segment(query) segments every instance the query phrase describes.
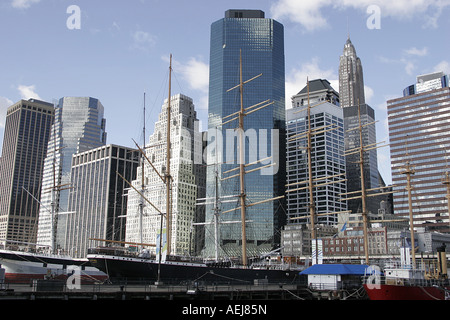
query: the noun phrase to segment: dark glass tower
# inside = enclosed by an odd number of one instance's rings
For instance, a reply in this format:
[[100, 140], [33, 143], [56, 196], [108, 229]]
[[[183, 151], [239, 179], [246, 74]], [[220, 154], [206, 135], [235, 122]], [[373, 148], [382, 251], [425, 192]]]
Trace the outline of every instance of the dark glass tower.
[[[240, 89], [227, 91], [240, 83], [240, 53], [242, 57], [242, 80], [246, 81], [260, 74], [261, 76], [245, 84], [243, 91], [243, 107], [247, 108], [269, 99], [273, 104], [246, 116], [244, 120], [245, 142], [245, 163], [251, 162], [272, 156], [270, 160], [246, 167], [247, 171], [273, 162], [275, 166], [245, 174], [245, 191], [248, 204], [255, 203], [284, 194], [285, 176], [285, 73], [284, 50], [284, 26], [273, 19], [265, 19], [264, 12], [257, 10], [228, 10], [223, 18], [213, 23], [211, 27], [208, 141], [207, 197], [213, 197], [215, 193], [215, 176], [216, 168], [220, 179], [238, 173], [238, 169], [230, 173], [224, 173], [238, 167], [237, 127], [237, 120], [220, 126], [222, 123], [233, 118], [228, 116], [240, 110]], [[253, 206], [247, 208], [246, 240], [248, 257], [261, 252], [266, 252], [279, 245], [279, 230], [284, 220], [284, 201], [277, 200]], [[242, 243], [239, 204], [239, 197], [226, 199], [233, 202], [222, 202], [220, 220], [229, 222], [220, 224], [218, 240], [220, 248], [219, 256], [240, 256]], [[219, 181], [218, 192], [221, 197], [239, 195], [239, 177]], [[206, 225], [205, 255], [213, 256], [214, 246], [214, 228], [210, 225]], [[206, 223], [214, 221], [213, 205], [206, 208]]]

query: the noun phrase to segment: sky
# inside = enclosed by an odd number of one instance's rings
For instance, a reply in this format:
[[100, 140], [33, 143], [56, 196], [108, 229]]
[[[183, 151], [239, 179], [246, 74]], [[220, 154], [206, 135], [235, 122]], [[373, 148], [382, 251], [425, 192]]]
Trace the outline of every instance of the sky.
[[[207, 130], [210, 25], [224, 16], [227, 9], [258, 9], [264, 11], [266, 18], [272, 18], [283, 24], [285, 40], [286, 104], [290, 107], [290, 98], [305, 86], [307, 79], [327, 79], [337, 92], [339, 59], [349, 35], [363, 66], [366, 101], [375, 111], [377, 123], [377, 141], [389, 143], [387, 121], [386, 100], [401, 97], [403, 89], [416, 82], [416, 75], [440, 71], [450, 75], [450, 0], [307, 0], [40, 0], [0, 0], [0, 148], [3, 142], [6, 109], [21, 99], [34, 98], [52, 102], [66, 96], [91, 96], [99, 99], [105, 108], [107, 143], [134, 147], [133, 139], [142, 144], [144, 119], [143, 115], [145, 94], [145, 110], [146, 142], [153, 131], [153, 125], [168, 94], [169, 55], [173, 54], [172, 94], [181, 93], [193, 98], [202, 129]], [[378, 149], [379, 170], [387, 184], [391, 183], [390, 154], [388, 147]]]

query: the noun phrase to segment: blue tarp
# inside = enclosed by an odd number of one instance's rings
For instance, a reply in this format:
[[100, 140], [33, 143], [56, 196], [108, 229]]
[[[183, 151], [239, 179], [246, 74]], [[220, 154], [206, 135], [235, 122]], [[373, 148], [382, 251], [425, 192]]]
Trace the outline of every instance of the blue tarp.
[[368, 265], [336, 264], [316, 264], [301, 272], [300, 271], [300, 275], [316, 274], [329, 275], [360, 275], [371, 274], [370, 269], [366, 271], [369, 266]]

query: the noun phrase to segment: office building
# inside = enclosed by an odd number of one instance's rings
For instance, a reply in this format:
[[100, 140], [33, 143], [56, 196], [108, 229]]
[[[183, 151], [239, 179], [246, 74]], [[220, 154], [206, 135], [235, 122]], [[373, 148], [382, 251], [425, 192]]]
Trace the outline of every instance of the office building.
[[[359, 126], [361, 119], [362, 131], [362, 146], [366, 148], [373, 147], [376, 142], [375, 110], [365, 103], [363, 74], [361, 60], [356, 54], [356, 49], [348, 37], [343, 53], [340, 58], [339, 71], [339, 90], [340, 104], [343, 109], [344, 115], [345, 148], [346, 152], [347, 192], [356, 192], [362, 190], [361, 181], [360, 156], [358, 150], [361, 146]], [[365, 151], [363, 156], [364, 180], [366, 189], [374, 189], [384, 185], [383, 179], [378, 171], [377, 148], [372, 148], [371, 150]], [[387, 199], [386, 197], [379, 196], [375, 197], [368, 197], [366, 201], [366, 208], [368, 212], [377, 213], [380, 206], [380, 202]], [[354, 199], [347, 202], [348, 209], [355, 213], [362, 212], [362, 203], [361, 199]], [[357, 192], [351, 195], [358, 196]]]
[[[202, 135], [199, 131], [196, 113], [192, 99], [182, 94], [178, 94], [171, 97], [170, 132], [170, 172], [171, 180], [170, 253], [180, 255], [190, 255], [194, 251], [197, 235], [193, 223], [198, 222], [196, 200], [204, 196], [205, 174], [205, 166], [202, 160]], [[126, 241], [131, 242], [157, 245], [157, 235], [161, 230], [162, 224], [165, 230], [167, 223], [165, 218], [161, 224], [161, 214], [167, 215], [166, 199], [167, 191], [164, 179], [166, 173], [167, 155], [167, 108], [168, 102], [166, 98], [153, 132], [145, 149], [146, 157], [152, 164], [153, 168], [147, 160], [143, 160], [144, 168], [144, 174], [142, 174], [142, 167], [138, 168], [136, 178], [132, 183], [135, 189], [128, 190], [128, 201], [126, 225]], [[149, 247], [151, 251], [156, 247]]]
[[33, 99], [21, 100], [8, 108], [6, 118], [4, 138], [3, 142], [0, 172], [0, 239], [32, 243], [36, 243], [37, 221], [40, 205], [39, 200], [42, 188], [42, 176], [44, 159], [47, 153], [47, 147], [51, 128], [54, 118], [54, 109], [53, 104]]
[[343, 55], [340, 56], [339, 73], [339, 83], [340, 105], [343, 108], [365, 104], [364, 83], [362, 66], [360, 58], [358, 57], [354, 46], [348, 37], [345, 45], [344, 46]]
[[[245, 174], [245, 193], [248, 204], [270, 199], [284, 194], [285, 176], [285, 85], [284, 30], [283, 25], [273, 19], [265, 18], [264, 12], [259, 10], [227, 10], [224, 18], [211, 24], [209, 96], [207, 197], [214, 197], [216, 189], [215, 185], [216, 169], [221, 180], [231, 175], [224, 172], [235, 169], [239, 166], [236, 128], [238, 127], [238, 120], [222, 125], [222, 123], [232, 119], [231, 115], [240, 110], [240, 92], [239, 88], [229, 91], [240, 83], [240, 59], [242, 55], [242, 79], [245, 83], [243, 90], [243, 107], [248, 108], [269, 99], [273, 104], [247, 115], [244, 120], [245, 148], [245, 163], [251, 163], [270, 157], [270, 159], [254, 164], [249, 170], [272, 164], [273, 166]], [[221, 248], [220, 256], [242, 256], [242, 241], [246, 241], [248, 257], [269, 251], [280, 244], [280, 229], [284, 221], [284, 200], [272, 201], [246, 208], [246, 239], [242, 240], [241, 225], [241, 213], [239, 208], [239, 197], [234, 197], [235, 203], [222, 201], [220, 218], [221, 222], [219, 229], [218, 241]], [[240, 194], [239, 177], [219, 181], [218, 191], [221, 198]], [[215, 254], [214, 226], [206, 225], [206, 243], [204, 255], [211, 257]], [[214, 219], [212, 204], [206, 211], [206, 223], [212, 223]], [[251, 81], [246, 82], [259, 74], [263, 75]]]
[[395, 193], [393, 195], [394, 213], [408, 218], [409, 212], [406, 168], [409, 163], [411, 171], [410, 175], [412, 191], [412, 208], [414, 220], [414, 226], [442, 232], [450, 232], [447, 193], [447, 185], [444, 184], [449, 163], [448, 152], [450, 145], [450, 115], [450, 92], [448, 76], [440, 72], [418, 76], [416, 84], [407, 87], [403, 93], [403, 97], [392, 99], [387, 101], [393, 189]]
[[[39, 214], [38, 235], [37, 243], [54, 247], [53, 241], [56, 241], [56, 249], [64, 244], [66, 214], [61, 214], [68, 211], [68, 198], [71, 185], [71, 167], [73, 154], [83, 152], [106, 144], [106, 134], [105, 129], [106, 121], [103, 117], [104, 107], [98, 99], [87, 97], [63, 97], [58, 102], [55, 109], [55, 121], [52, 128], [46, 156], [44, 163], [43, 180], [43, 192], [41, 196], [41, 206]], [[57, 214], [52, 216], [52, 206]]]
[[74, 257], [85, 258], [88, 248], [105, 245], [105, 242], [88, 240], [91, 238], [118, 241], [125, 241], [125, 219], [127, 212], [127, 197], [124, 196], [129, 186], [127, 182], [136, 179], [136, 171], [139, 165], [140, 154], [138, 150], [110, 144], [73, 155], [72, 162], [71, 183], [72, 187], [69, 192], [68, 211], [65, 235], [64, 251]]
[[[339, 96], [326, 79], [309, 80], [310, 117], [311, 133], [311, 168], [313, 183], [313, 199], [312, 203], [316, 214], [343, 212], [347, 209], [347, 204], [341, 200], [346, 191], [344, 145], [344, 128], [343, 111], [339, 104]], [[306, 135], [309, 126], [307, 114], [308, 96], [306, 85], [298, 94], [292, 97], [292, 108], [287, 110], [286, 120], [287, 124], [287, 191], [286, 189], [288, 223], [305, 224], [310, 225], [310, 201], [308, 180], [309, 176], [308, 156], [307, 148], [308, 144]], [[338, 221], [337, 214], [316, 216], [315, 224], [336, 225]]]

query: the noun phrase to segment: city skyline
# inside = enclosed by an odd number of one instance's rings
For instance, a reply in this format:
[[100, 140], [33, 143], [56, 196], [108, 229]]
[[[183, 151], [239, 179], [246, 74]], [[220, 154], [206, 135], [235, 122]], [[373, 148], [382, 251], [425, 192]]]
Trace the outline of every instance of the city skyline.
[[[80, 29], [70, 29], [71, 18], [77, 11], [69, 11], [74, 1], [10, 1], [0, 4], [1, 28], [0, 34], [10, 50], [5, 50], [0, 66], [2, 71], [0, 82], [0, 146], [3, 139], [6, 108], [21, 99], [35, 98], [50, 102], [63, 96], [94, 96], [105, 104], [105, 116], [107, 120], [108, 142], [133, 147], [133, 140], [142, 141], [142, 92], [147, 92], [147, 128], [150, 133], [167, 91], [162, 86], [166, 77], [169, 52], [174, 54], [174, 93], [181, 93], [192, 97], [203, 129], [207, 129], [207, 109], [209, 61], [209, 25], [223, 16], [223, 12], [229, 9], [256, 9], [264, 11], [267, 17], [276, 19], [285, 27], [286, 87], [286, 106], [290, 106], [290, 98], [306, 85], [306, 77], [328, 79], [335, 90], [339, 88], [337, 84], [339, 60], [348, 33], [364, 66], [364, 80], [366, 88], [366, 102], [376, 110], [378, 141], [388, 140], [386, 101], [397, 96], [399, 92], [415, 81], [416, 75], [439, 71], [450, 74], [450, 64], [446, 54], [450, 45], [441, 39], [448, 25], [449, 3], [436, 4], [430, 1], [422, 1], [416, 4], [400, 1], [393, 5], [386, 1], [322, 2], [310, 4], [300, 1], [226, 1], [206, 6], [206, 1], [134, 1], [125, 3], [106, 1], [76, 1], [80, 11]], [[387, 184], [391, 182], [388, 147], [378, 151], [380, 171]]]

